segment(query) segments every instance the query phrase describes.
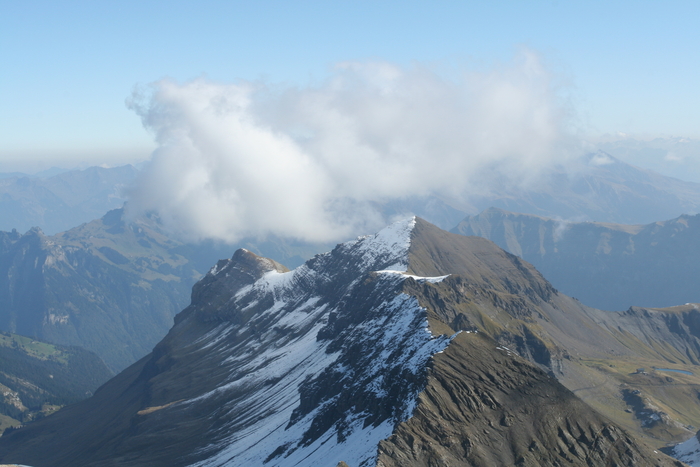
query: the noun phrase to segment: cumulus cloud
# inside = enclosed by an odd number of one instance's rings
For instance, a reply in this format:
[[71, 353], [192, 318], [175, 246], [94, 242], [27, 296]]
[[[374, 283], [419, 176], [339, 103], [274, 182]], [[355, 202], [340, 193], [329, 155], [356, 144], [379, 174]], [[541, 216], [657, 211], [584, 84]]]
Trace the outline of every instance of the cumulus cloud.
[[218, 84], [202, 78], [182, 84], [167, 80], [155, 83], [148, 92], [135, 92], [128, 104], [155, 135], [157, 146], [150, 164], [129, 196], [132, 212], [157, 211], [166, 223], [192, 238], [213, 238], [234, 241], [244, 236], [272, 234], [314, 241], [338, 240], [352, 234], [377, 228], [385, 221], [375, 206], [393, 200], [431, 195], [463, 200], [486, 191], [493, 176], [514, 184], [531, 183], [545, 170], [569, 155], [572, 141], [569, 130], [570, 116], [551, 77], [535, 53], [523, 51], [511, 64], [485, 72], [466, 72], [450, 79], [417, 64], [406, 69], [386, 62], [339, 63], [329, 79], [317, 86], [282, 88], [261, 83]]

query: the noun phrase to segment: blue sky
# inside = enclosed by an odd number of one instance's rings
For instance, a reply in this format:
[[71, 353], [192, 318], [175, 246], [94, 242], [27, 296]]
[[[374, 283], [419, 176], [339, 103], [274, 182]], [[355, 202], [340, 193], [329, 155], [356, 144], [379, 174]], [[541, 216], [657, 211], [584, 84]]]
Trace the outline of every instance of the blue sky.
[[146, 159], [154, 147], [153, 135], [143, 128], [139, 116], [124, 104], [134, 88], [167, 77], [181, 83], [203, 76], [216, 83], [233, 83], [243, 80], [262, 80], [274, 87], [306, 87], [325, 80], [337, 62], [387, 61], [407, 68], [416, 62], [448, 75], [456, 70], [491, 70], [511, 62], [522, 48], [536, 52], [572, 101], [580, 128], [590, 137], [620, 132], [644, 137], [669, 136], [700, 138], [700, 31], [700, 2], [603, 1], [502, 1], [498, 2], [338, 1], [259, 2], [182, 1], [0, 1], [0, 170], [39, 170], [54, 165], [130, 162]]

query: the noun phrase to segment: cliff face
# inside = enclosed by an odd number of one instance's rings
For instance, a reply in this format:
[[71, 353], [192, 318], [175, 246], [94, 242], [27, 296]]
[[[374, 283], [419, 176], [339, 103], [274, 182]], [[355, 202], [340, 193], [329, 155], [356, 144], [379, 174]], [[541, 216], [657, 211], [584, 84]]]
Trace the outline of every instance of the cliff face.
[[[567, 343], [577, 350], [605, 356], [611, 345], [621, 356], [627, 349], [609, 332], [596, 324], [581, 305], [559, 295], [533, 267], [486, 240], [448, 234], [417, 218], [392, 225], [377, 234], [339, 245], [331, 252], [317, 256], [294, 271], [244, 250], [217, 264], [193, 289], [191, 305], [178, 315], [170, 332], [148, 355], [103, 386], [89, 399], [0, 439], [0, 461], [42, 466], [185, 466], [265, 465], [276, 466], [337, 465], [341, 460], [351, 467], [382, 465], [501, 465], [675, 465], [672, 459], [657, 454], [577, 398], [553, 377], [567, 360]], [[591, 340], [581, 335], [581, 324], [597, 331]]]

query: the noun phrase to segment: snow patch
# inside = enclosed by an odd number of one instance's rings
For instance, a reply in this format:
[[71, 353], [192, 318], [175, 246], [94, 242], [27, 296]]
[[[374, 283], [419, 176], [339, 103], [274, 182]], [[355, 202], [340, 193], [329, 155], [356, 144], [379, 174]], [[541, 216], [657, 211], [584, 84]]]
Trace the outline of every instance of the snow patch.
[[411, 278], [417, 281], [422, 282], [438, 283], [450, 276], [450, 274], [442, 276], [431, 276], [433, 277], [425, 276], [419, 276], [407, 274], [405, 271], [401, 271], [388, 269], [387, 270], [375, 271], [379, 274], [397, 274], [402, 276], [405, 278]]
[[692, 467], [700, 467], [700, 444], [697, 435], [686, 441], [675, 446], [672, 451], [671, 455], [678, 460], [687, 464]]
[[416, 218], [414, 216], [407, 219], [393, 223], [380, 231], [375, 235], [360, 237], [356, 240], [342, 244], [345, 249], [355, 249], [360, 257], [361, 269], [366, 271], [372, 268], [376, 264], [379, 259], [383, 259], [387, 262], [388, 266], [383, 266], [383, 270], [392, 270], [400, 272], [405, 272], [408, 268], [408, 250], [410, 246], [410, 242], [411, 234], [416, 223]]

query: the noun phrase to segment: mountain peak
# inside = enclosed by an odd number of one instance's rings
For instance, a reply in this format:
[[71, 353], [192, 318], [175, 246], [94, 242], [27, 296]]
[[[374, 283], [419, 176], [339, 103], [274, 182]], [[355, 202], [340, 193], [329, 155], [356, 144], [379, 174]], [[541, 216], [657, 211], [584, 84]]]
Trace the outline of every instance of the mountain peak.
[[290, 271], [285, 266], [271, 259], [259, 256], [244, 248], [240, 248], [234, 254], [230, 260], [221, 260], [210, 270], [208, 274], [215, 276], [223, 274], [239, 276], [241, 281], [246, 284], [255, 282], [259, 279], [266, 273], [272, 271], [283, 273]]
[[[289, 272], [288, 268], [271, 259], [259, 256], [246, 249], [241, 248], [237, 250], [231, 258], [219, 260], [200, 281], [193, 286], [192, 293], [192, 304], [202, 302], [202, 296], [213, 295], [224, 297], [229, 297], [244, 287], [252, 285], [270, 272], [284, 273]], [[199, 314], [211, 318], [220, 314], [214, 311], [218, 308], [218, 303], [213, 306], [194, 307], [200, 309]], [[182, 313], [176, 317], [176, 322], [184, 318]]]
[[373, 235], [359, 237], [354, 241], [344, 243], [339, 246], [360, 260], [360, 268], [367, 271], [378, 270], [389, 270], [401, 272], [406, 272], [408, 268], [408, 253], [411, 242], [412, 233], [418, 221], [426, 222], [413, 216], [393, 223]]

